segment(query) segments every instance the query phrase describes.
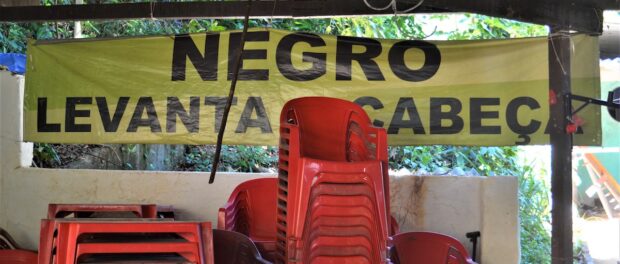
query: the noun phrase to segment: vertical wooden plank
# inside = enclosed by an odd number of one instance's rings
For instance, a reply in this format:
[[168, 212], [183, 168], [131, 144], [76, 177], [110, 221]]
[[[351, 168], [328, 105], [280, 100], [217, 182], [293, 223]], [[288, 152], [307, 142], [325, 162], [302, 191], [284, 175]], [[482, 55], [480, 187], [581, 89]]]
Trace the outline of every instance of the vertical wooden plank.
[[569, 123], [571, 112], [571, 101], [565, 96], [571, 92], [571, 47], [570, 38], [567, 31], [552, 29], [549, 38], [549, 75], [550, 97], [550, 141], [552, 149], [552, 164], [551, 181], [552, 203], [552, 264], [559, 264], [572, 263], [572, 149], [573, 145], [572, 136], [566, 132], [566, 127]]

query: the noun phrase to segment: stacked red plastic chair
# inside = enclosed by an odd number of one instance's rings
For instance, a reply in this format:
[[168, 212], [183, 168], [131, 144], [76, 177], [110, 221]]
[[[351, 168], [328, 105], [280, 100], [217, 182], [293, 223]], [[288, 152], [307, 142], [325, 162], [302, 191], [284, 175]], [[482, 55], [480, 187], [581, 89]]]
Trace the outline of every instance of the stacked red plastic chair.
[[[160, 215], [159, 209], [163, 209], [165, 214], [173, 213], [172, 207], [159, 207], [153, 204], [50, 204], [48, 208], [48, 219], [42, 220], [38, 259], [40, 264], [91, 263], [171, 263], [214, 263], [211, 226], [210, 222], [182, 222], [171, 219], [162, 219], [167, 215]], [[61, 218], [73, 214], [74, 218]], [[114, 216], [114, 218], [93, 218], [92, 217], [107, 217]], [[120, 217], [115, 215], [122, 212]]]
[[265, 259], [272, 260], [275, 255], [276, 227], [276, 206], [277, 178], [261, 178], [244, 182], [237, 186], [224, 206], [218, 210], [218, 229], [237, 232], [248, 236], [256, 245]]
[[138, 257], [150, 256], [152, 261], [159, 261], [169, 258], [177, 261], [201, 264], [208, 263], [213, 263], [213, 245], [211, 227], [210, 223], [142, 220], [136, 221], [112, 221], [72, 220], [61, 219], [57, 220], [43, 220], [42, 228], [56, 227], [52, 241], [55, 249], [48, 260], [39, 263], [77, 263], [93, 257], [106, 258], [110, 261], [115, 261], [131, 259]]
[[373, 127], [370, 120], [362, 108], [351, 102], [332, 98], [308, 97], [291, 100], [283, 108], [280, 119], [280, 152], [277, 203], [277, 263], [384, 263], [388, 262], [387, 247], [389, 228], [389, 191], [387, 169], [387, 142], [385, 129]]

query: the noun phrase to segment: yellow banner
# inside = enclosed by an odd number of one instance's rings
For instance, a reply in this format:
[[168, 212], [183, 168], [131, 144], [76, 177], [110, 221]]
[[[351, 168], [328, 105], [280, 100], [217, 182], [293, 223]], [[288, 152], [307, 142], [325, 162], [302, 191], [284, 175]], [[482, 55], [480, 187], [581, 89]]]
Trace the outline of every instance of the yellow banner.
[[[511, 145], [548, 143], [548, 57], [550, 49], [546, 38], [468, 41], [387, 40], [311, 34], [269, 29], [253, 29], [248, 33], [235, 97], [224, 138], [225, 144], [277, 145], [280, 109], [287, 100], [305, 96], [328, 96], [354, 101], [363, 106], [376, 125], [386, 128], [390, 145], [452, 144], [457, 145]], [[153, 37], [30, 43], [28, 49], [25, 102], [25, 141], [64, 143], [135, 143], [214, 144], [228, 93], [235, 59], [240, 45], [241, 31]], [[571, 72], [573, 93], [596, 98], [599, 94], [598, 38], [582, 35], [572, 36], [573, 54]], [[575, 138], [578, 145], [600, 145], [600, 109], [591, 107], [579, 112], [580, 120], [585, 120]]]

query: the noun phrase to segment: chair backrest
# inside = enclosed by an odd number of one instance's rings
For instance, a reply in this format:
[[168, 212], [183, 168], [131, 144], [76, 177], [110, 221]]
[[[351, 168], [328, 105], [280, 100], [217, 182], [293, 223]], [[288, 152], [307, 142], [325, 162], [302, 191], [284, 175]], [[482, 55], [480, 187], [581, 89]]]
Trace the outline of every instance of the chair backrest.
[[[379, 263], [385, 262], [387, 245], [389, 205], [389, 191], [387, 173], [387, 139], [384, 129], [372, 127], [370, 120], [362, 108], [353, 103], [339, 99], [319, 97], [306, 97], [292, 100], [285, 104], [280, 117], [280, 154], [278, 188], [278, 217], [277, 221], [278, 237], [278, 262], [326, 263], [332, 261], [359, 261], [364, 258], [366, 262]], [[366, 223], [361, 226], [347, 225], [348, 222]], [[334, 223], [324, 224], [324, 219], [332, 219]], [[366, 216], [366, 221], [360, 221], [360, 214]], [[348, 201], [355, 201], [364, 201], [360, 204], [353, 204]], [[334, 226], [338, 222], [342, 224]]]
[[299, 155], [305, 157], [328, 161], [340, 161], [387, 160], [387, 149], [382, 149], [382, 139], [375, 137], [380, 130], [372, 127], [370, 119], [362, 108], [354, 103], [340, 99], [324, 97], [304, 97], [302, 98], [294, 99], [286, 103], [281, 112], [280, 123], [285, 128], [289, 125], [297, 126], [299, 130]]
[[404, 264], [411, 263], [434, 263], [457, 264], [467, 264], [474, 263], [469, 257], [467, 251], [459, 241], [452, 237], [441, 234], [429, 232], [408, 232], [395, 235], [392, 238], [392, 244], [394, 249], [392, 252], [391, 260], [396, 264], [400, 263]]
[[218, 217], [218, 229], [239, 232], [251, 238], [269, 239], [275, 241], [276, 233], [276, 210], [277, 178], [261, 178], [247, 181], [240, 184], [235, 188], [226, 204], [219, 210]]

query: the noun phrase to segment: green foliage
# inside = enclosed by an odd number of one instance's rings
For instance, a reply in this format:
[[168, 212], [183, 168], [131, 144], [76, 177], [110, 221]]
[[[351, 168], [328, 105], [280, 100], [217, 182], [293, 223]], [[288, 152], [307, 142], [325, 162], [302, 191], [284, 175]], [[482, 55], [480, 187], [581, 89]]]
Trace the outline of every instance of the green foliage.
[[277, 166], [278, 156], [276, 147], [261, 147], [240, 145], [238, 146], [227, 146], [223, 148], [222, 157], [222, 165], [228, 165], [237, 171], [252, 172], [258, 172], [260, 168], [272, 168]]
[[[264, 172], [269, 168], [276, 168], [278, 159], [277, 148], [264, 146], [250, 146], [242, 145], [234, 146], [222, 145], [221, 159], [217, 171], [255, 172]], [[211, 171], [214, 152], [214, 147], [208, 146], [192, 146], [186, 155], [183, 163], [178, 166], [182, 169], [196, 171]]]
[[[451, 32], [438, 31], [437, 34], [447, 36], [449, 40], [482, 39], [499, 39], [514, 38], [529, 37], [546, 36], [548, 33], [548, 29], [544, 26], [519, 22], [511, 20], [491, 17], [475, 14], [464, 14], [458, 18], [458, 20], [459, 30]], [[441, 21], [445, 21], [451, 17], [444, 15], [435, 15], [432, 17]]]
[[59, 156], [52, 144], [42, 143], [34, 143], [33, 159], [33, 163], [38, 167], [54, 167], [61, 164], [61, 161]]
[[413, 146], [389, 147], [389, 161], [391, 169], [398, 169], [405, 168], [413, 171], [414, 170], [430, 172], [441, 171], [447, 171], [455, 168], [459, 168], [465, 171], [475, 170], [478, 174], [489, 176], [517, 175], [516, 170], [520, 167], [517, 163], [517, 149], [514, 147], [479, 147], [457, 146], [438, 145], [434, 146]]
[[541, 175], [546, 175], [545, 171], [541, 169], [536, 170], [533, 166], [526, 165], [518, 167], [519, 179], [519, 214], [520, 220], [521, 252], [521, 259], [522, 263], [530, 263], [534, 264], [543, 263], [550, 263], [551, 241], [549, 226], [551, 221], [550, 216], [549, 187], [545, 180]]
[[[250, 19], [250, 27], [269, 27], [280, 29], [311, 32], [325, 34], [359, 36], [381, 38], [425, 38], [421, 24], [412, 16], [383, 16], [379, 17], [332, 18], [318, 19]], [[109, 21], [82, 21], [82, 35], [86, 38], [97, 38], [131, 36], [158, 35], [168, 35], [189, 33], [212, 32], [240, 29], [244, 26], [242, 20], [236, 19], [223, 20], [207, 19], [168, 20], [139, 19], [141, 20]], [[73, 37], [74, 22], [47, 22], [43, 23], [0, 23], [0, 52], [25, 53], [28, 39], [44, 40], [49, 39], [64, 39]]]

